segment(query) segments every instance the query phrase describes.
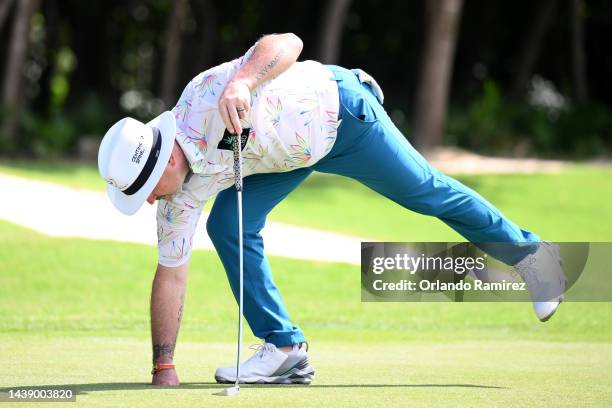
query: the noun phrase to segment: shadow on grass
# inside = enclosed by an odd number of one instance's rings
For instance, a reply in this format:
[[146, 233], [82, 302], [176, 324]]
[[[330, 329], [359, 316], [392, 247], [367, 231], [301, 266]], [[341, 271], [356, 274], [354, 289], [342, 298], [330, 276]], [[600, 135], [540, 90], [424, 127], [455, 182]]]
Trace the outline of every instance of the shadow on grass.
[[[0, 388], [0, 393], [7, 393], [11, 390], [32, 390], [36, 389], [55, 390], [72, 390], [75, 395], [86, 395], [90, 392], [109, 391], [126, 390], [124, 391], [136, 390], [192, 389], [202, 389], [221, 390], [233, 384], [221, 384], [210, 382], [203, 382], [201, 383], [183, 383], [178, 387], [160, 387], [145, 383], [96, 383], [74, 384], [33, 385], [8, 387]], [[321, 384], [307, 385], [293, 384], [289, 385], [277, 384], [248, 384], [240, 386], [246, 388], [286, 388], [290, 389], [299, 388], [407, 388], [465, 388], [488, 389], [508, 389], [507, 387], [472, 384]]]

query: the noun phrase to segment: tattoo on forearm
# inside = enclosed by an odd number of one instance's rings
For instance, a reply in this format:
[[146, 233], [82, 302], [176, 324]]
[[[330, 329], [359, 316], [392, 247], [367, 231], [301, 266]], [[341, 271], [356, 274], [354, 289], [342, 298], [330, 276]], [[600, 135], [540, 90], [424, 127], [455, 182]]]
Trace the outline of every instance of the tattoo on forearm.
[[253, 47], [252, 51], [248, 57], [248, 58], [245, 62], [250, 60], [251, 59], [253, 55], [255, 55], [259, 47], [259, 43], [256, 43]]
[[168, 356], [172, 359], [174, 354], [175, 344], [154, 344], [153, 347], [153, 364], [156, 364], [155, 363], [159, 357], [163, 355]]
[[276, 66], [282, 56], [283, 56], [284, 52], [283, 50], [280, 50], [274, 58], [260, 70], [256, 77], [256, 81], [259, 81], [265, 77], [269, 72], [272, 69]]

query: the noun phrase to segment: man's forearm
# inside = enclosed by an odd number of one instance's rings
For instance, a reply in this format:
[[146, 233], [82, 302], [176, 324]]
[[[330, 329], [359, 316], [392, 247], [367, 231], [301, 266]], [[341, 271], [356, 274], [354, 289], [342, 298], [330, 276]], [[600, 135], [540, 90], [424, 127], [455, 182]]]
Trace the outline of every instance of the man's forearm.
[[219, 112], [228, 131], [234, 134], [242, 133], [242, 127], [240, 120], [248, 117], [250, 107], [252, 91], [263, 83], [274, 78], [289, 68], [297, 59], [302, 49], [302, 41], [293, 34], [275, 34], [262, 37], [257, 43], [248, 60], [240, 67], [226, 86], [219, 98]]
[[274, 78], [282, 73], [290, 67], [296, 61], [300, 54], [303, 46], [300, 38], [293, 34], [290, 33], [286, 34], [275, 34], [262, 37], [258, 42], [249, 60], [237, 71], [232, 80], [244, 82], [252, 91], [261, 84]]
[[154, 279], [151, 298], [151, 329], [153, 353], [153, 364], [158, 363], [170, 363], [173, 361], [174, 351], [183, 310], [184, 298], [188, 268], [187, 264], [177, 268], [169, 268], [159, 265]]

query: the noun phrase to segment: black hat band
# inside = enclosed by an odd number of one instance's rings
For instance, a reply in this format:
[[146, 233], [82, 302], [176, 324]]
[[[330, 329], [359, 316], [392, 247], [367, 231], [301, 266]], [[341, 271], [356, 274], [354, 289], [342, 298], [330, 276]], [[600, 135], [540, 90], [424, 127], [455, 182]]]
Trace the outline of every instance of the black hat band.
[[138, 176], [130, 186], [121, 192], [127, 195], [133, 195], [142, 188], [149, 178], [158, 160], [161, 149], [162, 137], [160, 137], [160, 131], [157, 127], [152, 127], [153, 133], [153, 146], [143, 168]]

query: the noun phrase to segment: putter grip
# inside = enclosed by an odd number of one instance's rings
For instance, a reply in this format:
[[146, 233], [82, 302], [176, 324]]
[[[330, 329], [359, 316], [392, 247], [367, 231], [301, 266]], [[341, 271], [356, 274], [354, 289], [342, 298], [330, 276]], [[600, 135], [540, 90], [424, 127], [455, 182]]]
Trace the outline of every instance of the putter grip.
[[236, 191], [242, 191], [242, 178], [241, 155], [241, 135], [234, 135], [232, 143], [232, 148], [234, 157], [234, 161], [233, 165], [235, 180], [235, 187]]

